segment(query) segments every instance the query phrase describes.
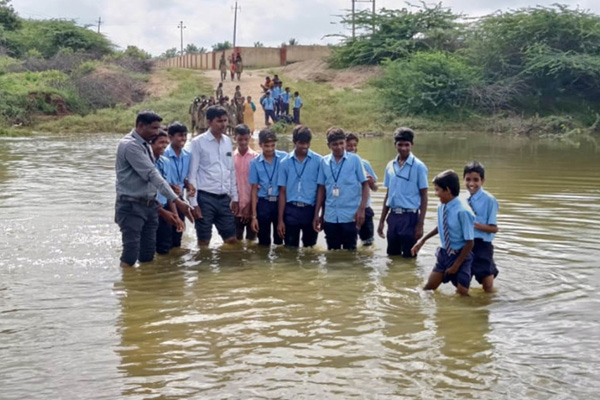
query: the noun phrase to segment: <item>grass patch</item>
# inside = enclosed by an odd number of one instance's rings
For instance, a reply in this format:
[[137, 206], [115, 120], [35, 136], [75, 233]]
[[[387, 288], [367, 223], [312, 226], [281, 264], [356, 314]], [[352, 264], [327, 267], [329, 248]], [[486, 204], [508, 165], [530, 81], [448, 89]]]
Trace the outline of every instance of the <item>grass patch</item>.
[[178, 84], [163, 97], [150, 97], [146, 100], [131, 107], [121, 105], [111, 108], [98, 110], [85, 116], [72, 115], [56, 120], [41, 122], [35, 125], [34, 129], [38, 131], [71, 133], [124, 132], [130, 130], [133, 126], [137, 112], [146, 109], [152, 109], [161, 115], [166, 123], [178, 120], [185, 123], [189, 122], [188, 108], [191, 101], [199, 93], [212, 90], [209, 80], [203, 76], [201, 71], [173, 68], [156, 70], [156, 81], [172, 84], [173, 80]]

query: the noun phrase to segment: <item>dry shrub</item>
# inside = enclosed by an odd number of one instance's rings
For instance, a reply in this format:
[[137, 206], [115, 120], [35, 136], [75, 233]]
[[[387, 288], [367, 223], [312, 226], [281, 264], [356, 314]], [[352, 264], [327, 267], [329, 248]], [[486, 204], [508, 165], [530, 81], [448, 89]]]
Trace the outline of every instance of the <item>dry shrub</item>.
[[118, 104], [124, 104], [128, 106], [142, 101], [147, 94], [142, 84], [124, 73], [104, 70], [100, 70], [93, 73], [81, 77], [75, 80], [75, 85], [79, 95], [91, 108], [95, 109], [113, 107]]

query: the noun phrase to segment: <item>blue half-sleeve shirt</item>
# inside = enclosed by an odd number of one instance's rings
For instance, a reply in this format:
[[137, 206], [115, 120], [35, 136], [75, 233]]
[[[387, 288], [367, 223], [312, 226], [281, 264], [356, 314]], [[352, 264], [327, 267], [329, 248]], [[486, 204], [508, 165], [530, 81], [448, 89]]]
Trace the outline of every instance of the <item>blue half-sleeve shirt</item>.
[[[367, 174], [373, 177], [374, 181], [377, 182], [378, 178], [373, 169], [369, 161], [365, 159], [362, 159], [363, 166]], [[371, 207], [371, 196], [369, 192], [369, 196], [366, 207]]]
[[421, 205], [421, 200], [420, 189], [428, 189], [428, 179], [427, 181], [428, 170], [424, 163], [411, 153], [401, 168], [398, 162], [398, 157], [388, 163], [386, 167], [384, 179], [384, 186], [388, 188], [388, 197], [386, 205], [390, 208], [419, 209]]
[[299, 162], [293, 149], [281, 162], [277, 185], [286, 187], [286, 202], [300, 202], [313, 205], [316, 203], [317, 182], [322, 158], [323, 157], [309, 149], [308, 153], [303, 162]]
[[[276, 149], [274, 157], [270, 163], [265, 159], [262, 153], [250, 162], [249, 183], [252, 184], [258, 184], [259, 186], [257, 195], [260, 198], [279, 195], [278, 176], [281, 162], [288, 154], [284, 152]], [[270, 195], [268, 193], [268, 188], [271, 187], [272, 191]]]
[[469, 206], [461, 199], [457, 197], [447, 203], [438, 205], [438, 235], [439, 233], [442, 249], [446, 246], [444, 238], [443, 219], [444, 207], [447, 211], [447, 219], [450, 241], [450, 247], [454, 250], [460, 250], [464, 246], [466, 241], [474, 239], [474, 223], [475, 217]]
[[[362, 183], [367, 180], [361, 158], [355, 154], [344, 151], [344, 154], [338, 163], [332, 153], [323, 157], [321, 161], [321, 167], [319, 173], [318, 184], [324, 186], [326, 191], [324, 221], [331, 223], [343, 223], [354, 222], [354, 217], [362, 200]], [[338, 197], [334, 195], [337, 187]]]
[[[170, 183], [172, 178], [169, 174], [170, 169], [169, 164], [170, 160], [163, 155], [156, 160], [155, 165], [157, 169], [165, 180]], [[164, 206], [168, 203], [167, 198], [157, 192], [157, 200]]]
[[168, 183], [179, 186], [183, 189], [185, 179], [188, 176], [191, 156], [188, 150], [182, 148], [178, 157], [170, 144], [165, 151], [164, 155], [169, 161], [166, 165], [168, 169], [168, 177], [169, 175]]
[[[495, 197], [482, 188], [481, 188], [467, 200], [475, 215], [475, 222], [477, 223], [489, 225], [497, 225], [497, 214], [499, 207], [498, 203]], [[495, 236], [495, 233], [489, 233], [476, 229], [474, 230], [474, 237], [477, 238], [482, 239], [487, 242], [492, 242]]]

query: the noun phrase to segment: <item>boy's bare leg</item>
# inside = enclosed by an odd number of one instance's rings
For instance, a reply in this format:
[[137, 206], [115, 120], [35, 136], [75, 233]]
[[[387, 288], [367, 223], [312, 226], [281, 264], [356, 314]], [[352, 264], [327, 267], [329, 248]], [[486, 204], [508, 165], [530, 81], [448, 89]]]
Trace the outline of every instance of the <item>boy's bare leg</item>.
[[457, 287], [457, 293], [458, 293], [462, 296], [469, 296], [468, 292], [469, 290], [470, 289], [466, 288], [460, 284], [458, 284]]
[[485, 292], [489, 293], [493, 292], [494, 275], [489, 275], [483, 279], [482, 285]]
[[440, 272], [431, 272], [431, 273], [426, 284], [423, 289], [426, 290], [434, 290], [438, 288], [439, 286], [443, 281], [444, 274]]

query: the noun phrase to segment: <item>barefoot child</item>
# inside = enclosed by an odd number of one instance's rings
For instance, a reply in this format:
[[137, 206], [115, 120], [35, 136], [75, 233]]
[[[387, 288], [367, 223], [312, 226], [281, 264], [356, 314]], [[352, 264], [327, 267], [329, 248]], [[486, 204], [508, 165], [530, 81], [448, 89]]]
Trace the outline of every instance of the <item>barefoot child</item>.
[[468, 202], [475, 213], [473, 258], [472, 269], [472, 274], [483, 287], [486, 292], [492, 292], [494, 280], [498, 273], [493, 257], [494, 248], [492, 242], [496, 233], [498, 232], [497, 221], [498, 203], [494, 196], [483, 189], [483, 185], [485, 181], [485, 170], [483, 165], [476, 161], [471, 161], [465, 166], [464, 170], [463, 179], [470, 196]]
[[423, 290], [435, 290], [442, 283], [452, 282], [459, 294], [467, 296], [471, 278], [471, 266], [473, 258], [471, 251], [473, 247], [474, 231], [474, 216], [468, 205], [464, 204], [458, 197], [460, 190], [460, 183], [458, 175], [453, 170], [447, 170], [437, 175], [434, 179], [435, 192], [441, 203], [438, 207], [438, 226], [416, 243], [412, 249], [413, 256], [415, 256], [426, 241], [435, 235], [440, 234], [441, 245], [436, 252], [436, 263]]

